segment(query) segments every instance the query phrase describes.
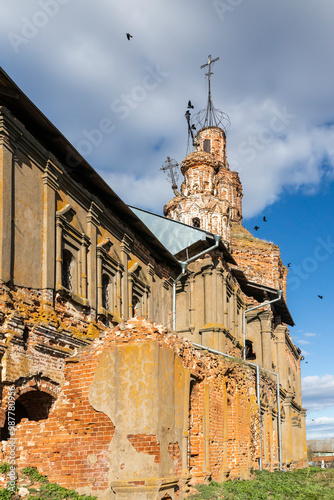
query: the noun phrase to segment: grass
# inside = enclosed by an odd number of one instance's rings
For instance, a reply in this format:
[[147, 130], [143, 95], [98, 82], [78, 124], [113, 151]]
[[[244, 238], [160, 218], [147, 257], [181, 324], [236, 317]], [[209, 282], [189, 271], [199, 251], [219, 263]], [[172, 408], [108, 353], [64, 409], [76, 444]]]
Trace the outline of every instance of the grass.
[[[47, 477], [39, 473], [35, 467], [27, 467], [18, 472], [20, 478], [29, 478], [31, 482], [31, 486], [28, 486], [29, 495], [24, 500], [96, 500], [96, 497], [88, 495], [81, 495], [72, 489], [68, 489], [53, 483], [49, 482]], [[0, 500], [11, 500], [13, 493], [9, 488], [0, 488]], [[11, 467], [5, 463], [0, 463], [0, 472], [7, 473]], [[18, 489], [16, 484], [16, 490]]]
[[213, 482], [209, 485], [201, 485], [195, 486], [199, 493], [188, 497], [189, 500], [215, 500], [219, 499], [230, 500], [315, 500], [334, 500], [334, 469], [322, 469], [314, 467], [286, 472], [276, 472], [272, 473], [265, 471], [255, 471], [253, 480], [243, 481], [238, 480], [225, 482], [221, 484]]

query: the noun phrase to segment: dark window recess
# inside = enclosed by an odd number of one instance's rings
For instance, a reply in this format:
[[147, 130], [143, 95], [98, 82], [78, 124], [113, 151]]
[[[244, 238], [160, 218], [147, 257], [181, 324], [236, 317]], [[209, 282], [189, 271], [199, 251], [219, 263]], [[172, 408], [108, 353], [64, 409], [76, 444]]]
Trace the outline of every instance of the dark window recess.
[[249, 340], [246, 340], [246, 359], [249, 360], [254, 360], [256, 359], [256, 355], [253, 351], [253, 342]]
[[197, 217], [196, 217], [192, 219], [192, 223], [193, 227], [195, 227], [200, 228], [201, 224], [200, 223], [200, 219]]
[[72, 269], [72, 263], [73, 257], [70, 251], [64, 249], [63, 251], [62, 262], [62, 286], [68, 290], [72, 290], [72, 277], [71, 273]]
[[133, 317], [137, 317], [140, 313], [139, 308], [140, 304], [140, 300], [137, 296], [133, 296], [132, 301], [132, 303]]
[[210, 141], [209, 139], [205, 139], [204, 142], [203, 146], [203, 150], [208, 153], [210, 153]]
[[102, 279], [102, 307], [107, 310], [109, 310], [110, 304], [110, 289], [109, 291], [110, 283], [109, 275], [103, 274]]
[[[11, 419], [13, 418], [13, 414], [15, 414], [15, 425], [19, 424], [22, 419], [26, 418], [30, 420], [37, 421], [47, 419], [49, 414], [49, 411], [55, 399], [50, 394], [40, 391], [35, 391], [22, 394], [15, 402], [15, 411], [11, 410]], [[10, 437], [8, 422], [8, 410], [6, 416], [5, 423], [1, 431], [1, 441], [7, 441]]]

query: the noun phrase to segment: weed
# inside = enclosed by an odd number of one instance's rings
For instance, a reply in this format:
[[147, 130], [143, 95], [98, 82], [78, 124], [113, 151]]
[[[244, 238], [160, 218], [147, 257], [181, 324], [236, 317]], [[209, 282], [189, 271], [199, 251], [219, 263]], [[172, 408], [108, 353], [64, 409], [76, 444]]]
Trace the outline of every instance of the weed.
[[10, 465], [8, 463], [4, 462], [2, 463], [0, 463], [0, 473], [3, 473], [4, 474], [10, 471]]
[[311, 500], [332, 500], [334, 497], [334, 470], [325, 470], [314, 467], [310, 468], [286, 472], [279, 471], [272, 473], [265, 471], [254, 471], [254, 480], [244, 481], [236, 480], [227, 482], [220, 484], [212, 482], [210, 486], [204, 485], [197, 486], [199, 493], [188, 498], [195, 500], [211, 500], [215, 499], [234, 500], [276, 500]]
[[0, 500], [10, 500], [13, 493], [12, 492], [12, 491], [6, 488], [1, 488], [0, 491]]
[[26, 476], [30, 478], [32, 481], [37, 482], [48, 482], [47, 478], [48, 477], [44, 476], [38, 472], [37, 468], [33, 467], [25, 467], [21, 472]]

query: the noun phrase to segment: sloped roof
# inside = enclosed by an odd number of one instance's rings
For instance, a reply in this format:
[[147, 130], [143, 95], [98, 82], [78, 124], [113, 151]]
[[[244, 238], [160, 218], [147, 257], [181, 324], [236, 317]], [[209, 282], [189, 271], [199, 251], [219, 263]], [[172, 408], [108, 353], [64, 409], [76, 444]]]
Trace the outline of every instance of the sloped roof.
[[[129, 206], [131, 209], [142, 221], [158, 239], [168, 251], [180, 260], [184, 260], [193, 256], [206, 248], [208, 248], [214, 244], [214, 235], [202, 229], [191, 226], [150, 212], [133, 206]], [[237, 264], [227, 249], [223, 242], [220, 242], [219, 247], [222, 252], [226, 261], [233, 264]]]

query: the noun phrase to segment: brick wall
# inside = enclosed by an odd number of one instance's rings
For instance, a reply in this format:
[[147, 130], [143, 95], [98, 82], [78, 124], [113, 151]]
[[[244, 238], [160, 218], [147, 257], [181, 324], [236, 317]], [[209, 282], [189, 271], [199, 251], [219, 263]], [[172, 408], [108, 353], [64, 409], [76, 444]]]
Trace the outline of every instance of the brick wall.
[[[107, 331], [90, 345], [83, 348], [75, 355], [65, 361], [64, 380], [58, 395], [53, 393], [54, 402], [46, 419], [35, 421], [25, 418], [16, 426], [17, 452], [17, 463], [18, 467], [35, 466], [51, 480], [68, 487], [83, 488], [100, 493], [109, 488], [115, 478], [115, 471], [130, 470], [131, 479], [126, 484], [145, 488], [147, 479], [136, 473], [137, 462], [134, 458], [147, 456], [151, 467], [165, 467], [169, 462], [172, 467], [169, 478], [180, 478], [188, 470], [194, 483], [211, 478], [218, 481], [228, 478], [247, 477], [250, 469], [257, 466], [259, 453], [257, 416], [257, 405], [255, 395], [255, 372], [241, 363], [193, 347], [190, 341], [169, 334], [162, 328], [140, 318], [134, 318]], [[180, 396], [175, 405], [188, 407], [188, 411], [180, 410], [170, 429], [166, 429], [168, 446], [163, 448], [158, 433], [128, 432], [125, 437], [134, 454], [130, 462], [113, 463], [110, 452], [116, 429], [106, 410], [102, 411], [92, 406], [90, 393], [101, 354], [128, 346], [146, 345], [148, 341], [153, 342], [161, 349], [172, 350], [185, 371], [182, 380], [188, 371], [192, 379], [189, 390], [189, 399]], [[42, 396], [49, 388], [37, 383], [25, 387], [27, 392], [23, 392], [17, 388], [17, 402], [22, 394], [33, 392]], [[115, 374], [110, 364], [106, 363], [102, 379], [106, 385], [102, 395], [109, 399], [108, 379]], [[268, 457], [275, 453], [275, 440], [267, 424], [268, 438], [272, 451], [267, 451]], [[269, 406], [274, 404], [272, 383], [261, 380], [270, 397]], [[1, 460], [7, 460], [10, 440], [2, 442]], [[133, 399], [131, 405], [138, 398], [144, 397], [139, 383], [138, 389], [129, 389]], [[186, 444], [183, 436], [186, 429], [189, 434]], [[159, 406], [157, 415], [166, 410]], [[166, 394], [166, 389], [161, 388], [162, 394]], [[149, 360], [145, 354], [145, 364]], [[187, 457], [184, 463], [182, 456]], [[151, 371], [153, 379], [155, 371]], [[118, 354], [115, 359], [121, 359]], [[160, 395], [157, 404], [161, 401]]]

